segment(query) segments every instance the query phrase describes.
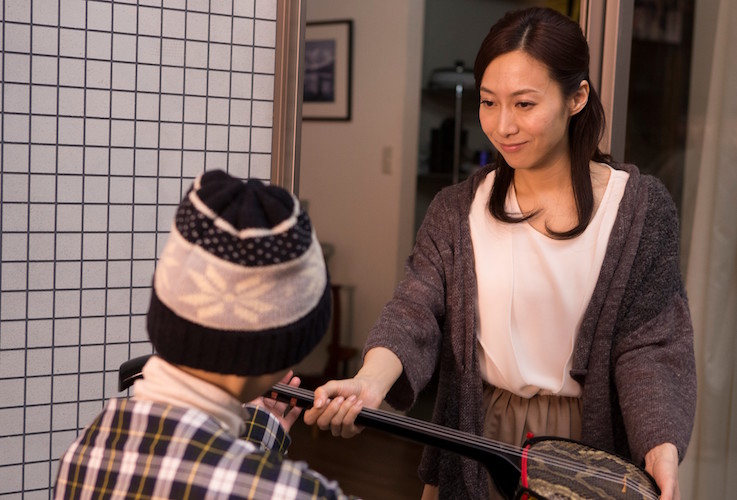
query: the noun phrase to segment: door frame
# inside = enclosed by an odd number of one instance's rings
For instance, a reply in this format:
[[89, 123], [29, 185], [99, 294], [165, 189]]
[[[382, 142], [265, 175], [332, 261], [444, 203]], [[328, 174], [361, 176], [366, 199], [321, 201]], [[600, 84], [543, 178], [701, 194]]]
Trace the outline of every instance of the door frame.
[[602, 150], [609, 153], [617, 160], [624, 161], [631, 50], [633, 25], [634, 0], [581, 0], [580, 13], [580, 21], [581, 27], [589, 43], [590, 51], [590, 73], [591, 83], [599, 92], [607, 121], [607, 126], [601, 145]]
[[288, 190], [298, 197], [302, 117], [303, 60], [306, 23], [305, 0], [277, 0], [274, 93], [274, 105], [272, 131], [271, 172], [271, 182]]

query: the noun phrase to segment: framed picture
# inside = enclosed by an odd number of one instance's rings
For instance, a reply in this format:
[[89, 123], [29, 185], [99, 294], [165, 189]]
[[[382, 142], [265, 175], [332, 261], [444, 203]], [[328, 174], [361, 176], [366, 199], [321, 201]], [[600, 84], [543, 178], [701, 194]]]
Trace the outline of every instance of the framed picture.
[[339, 120], [346, 121], [351, 119], [352, 56], [352, 20], [341, 20], [339, 21], [311, 22], [306, 24], [305, 39], [304, 85], [303, 98], [303, 120]]

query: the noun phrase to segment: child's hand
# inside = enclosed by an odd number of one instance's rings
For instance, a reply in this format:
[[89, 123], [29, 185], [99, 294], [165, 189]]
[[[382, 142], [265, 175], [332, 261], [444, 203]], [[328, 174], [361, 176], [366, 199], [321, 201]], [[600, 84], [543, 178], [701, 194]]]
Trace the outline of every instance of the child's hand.
[[[253, 400], [250, 404], [254, 404], [264, 408], [277, 417], [284, 430], [289, 433], [291, 427], [301, 414], [302, 409], [298, 407], [266, 397], [260, 397]], [[302, 381], [295, 376], [291, 369], [279, 382], [295, 387], [299, 387]]]

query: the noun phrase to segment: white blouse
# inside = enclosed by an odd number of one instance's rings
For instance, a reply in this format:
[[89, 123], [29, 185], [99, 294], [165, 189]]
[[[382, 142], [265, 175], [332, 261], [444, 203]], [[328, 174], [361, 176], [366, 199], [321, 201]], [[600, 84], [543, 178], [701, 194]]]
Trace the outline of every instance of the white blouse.
[[[469, 213], [470, 231], [474, 252], [478, 291], [477, 298], [479, 357], [482, 378], [490, 384], [527, 398], [539, 393], [579, 397], [582, 387], [570, 377], [571, 358], [578, 329], [598, 278], [609, 237], [629, 175], [626, 171], [610, 169], [611, 175], [599, 207], [587, 229], [575, 239], [557, 240], [544, 235], [527, 223], [507, 224], [494, 219], [488, 211], [488, 199], [494, 179], [494, 172], [490, 173], [478, 188]], [[521, 214], [513, 187], [509, 192], [506, 203], [508, 213]]]

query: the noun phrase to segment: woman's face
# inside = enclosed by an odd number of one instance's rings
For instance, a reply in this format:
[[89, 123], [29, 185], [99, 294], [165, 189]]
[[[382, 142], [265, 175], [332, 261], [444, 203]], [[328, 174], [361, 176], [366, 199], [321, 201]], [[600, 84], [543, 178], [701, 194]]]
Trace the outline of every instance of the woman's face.
[[570, 168], [570, 157], [568, 139], [568, 126], [571, 116], [582, 109], [588, 96], [588, 85], [585, 81], [585, 95], [581, 96], [582, 88], [573, 96], [566, 99], [559, 84], [551, 78], [545, 65], [521, 51], [513, 51], [497, 57], [488, 65], [481, 80], [479, 117], [483, 131], [511, 167], [515, 169], [538, 169], [556, 166]]

